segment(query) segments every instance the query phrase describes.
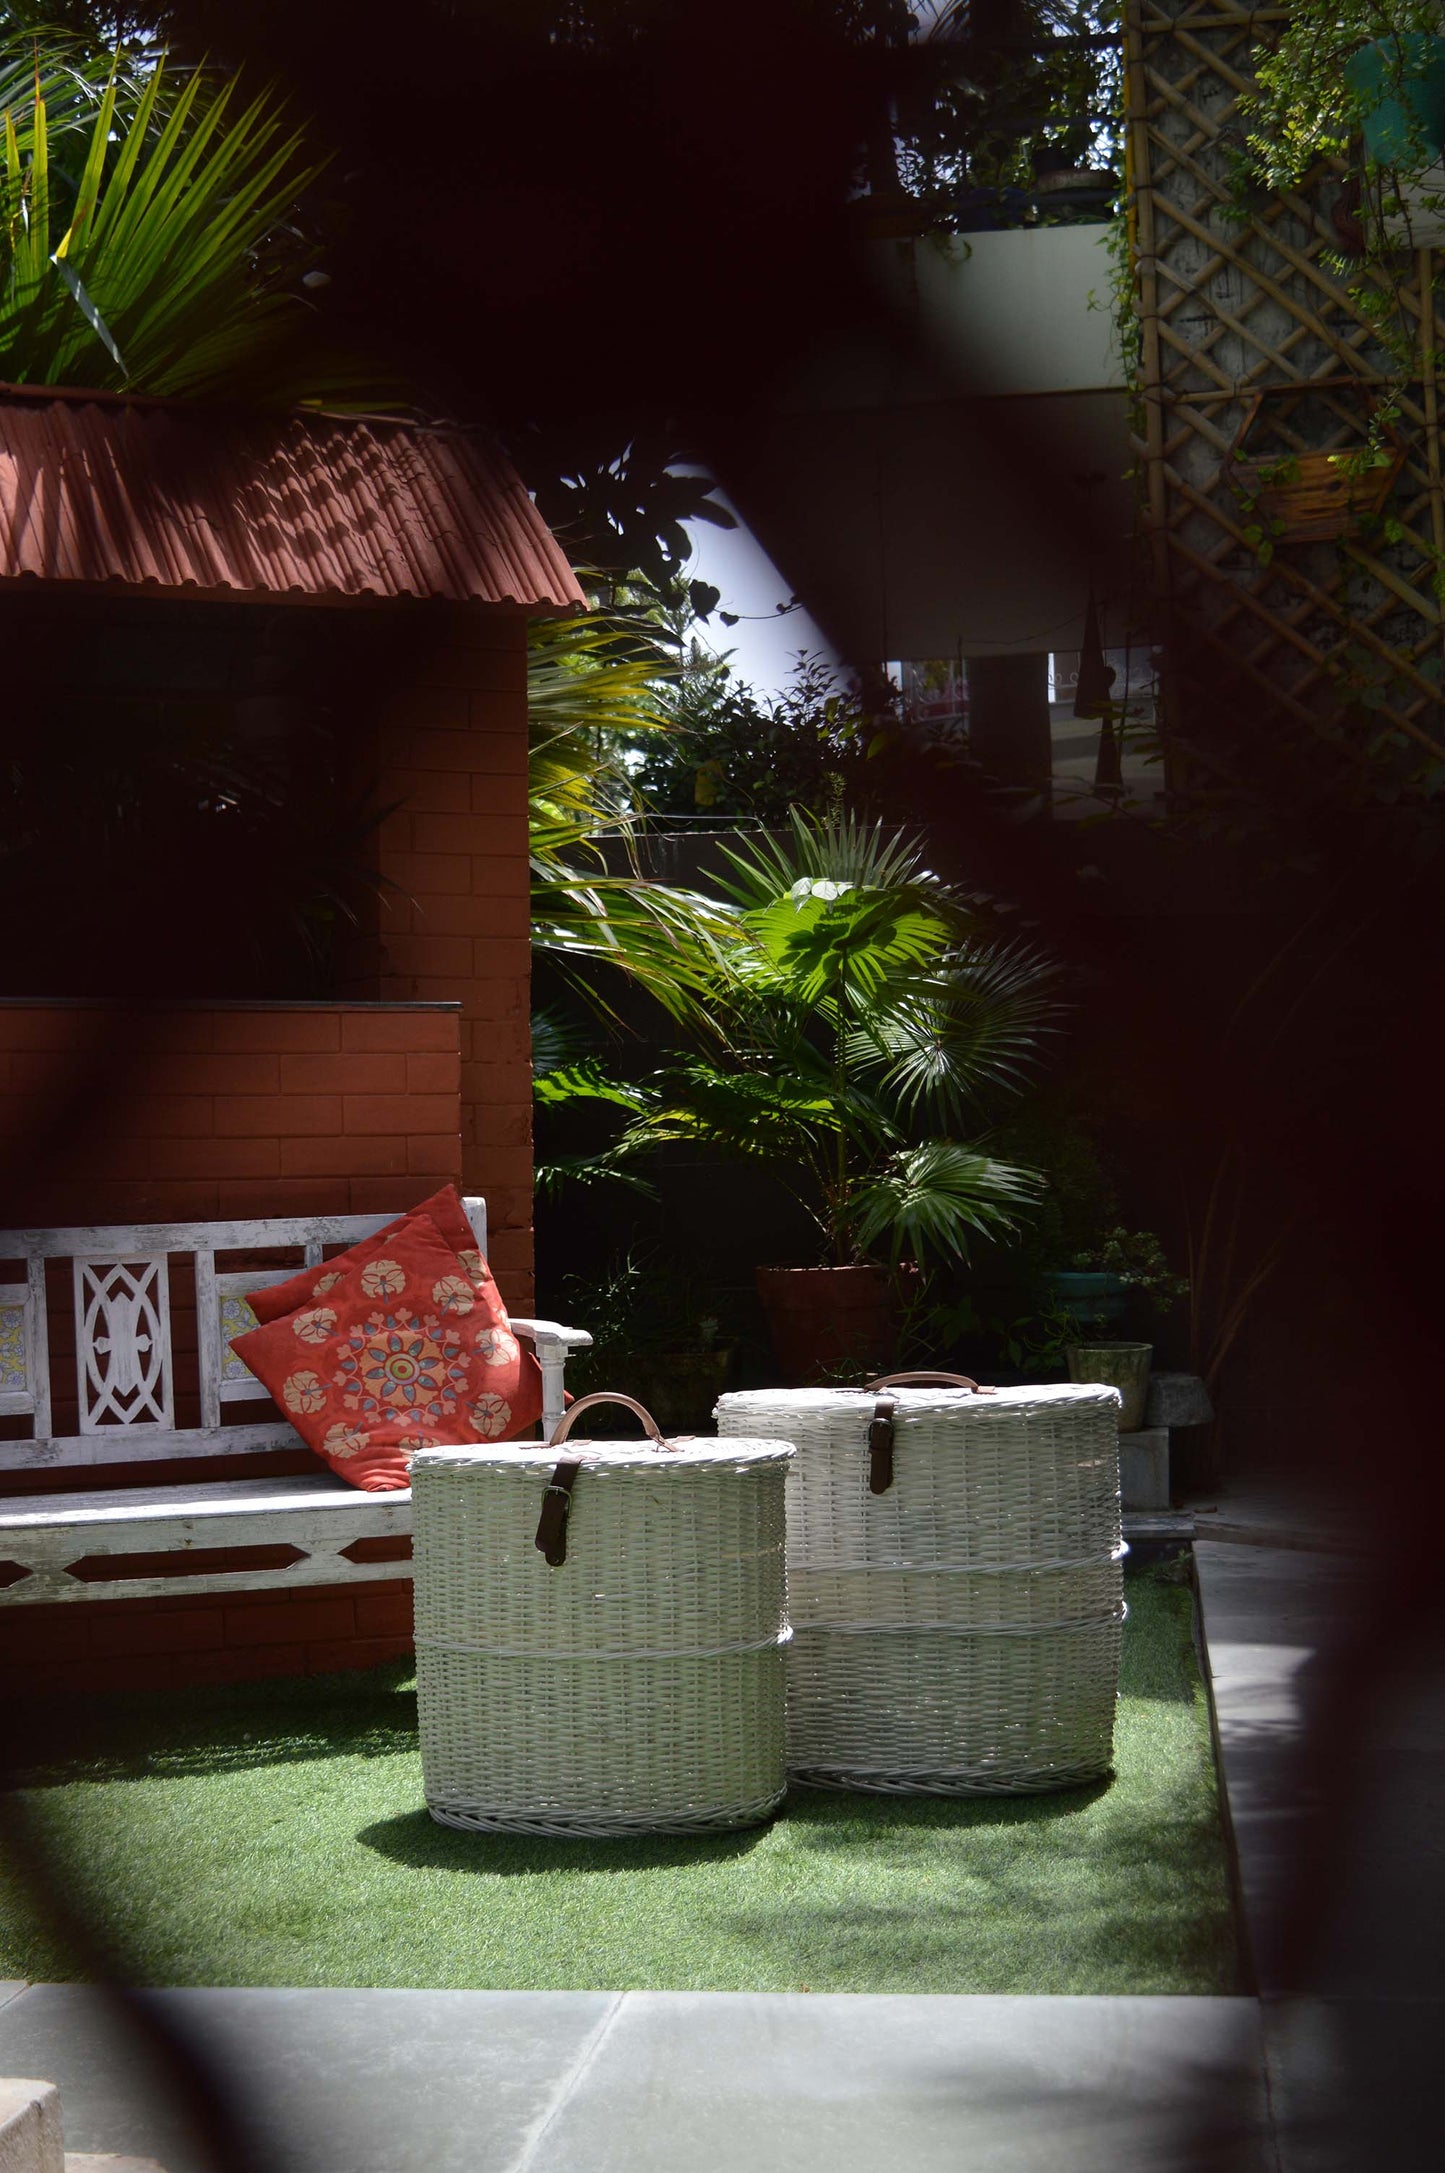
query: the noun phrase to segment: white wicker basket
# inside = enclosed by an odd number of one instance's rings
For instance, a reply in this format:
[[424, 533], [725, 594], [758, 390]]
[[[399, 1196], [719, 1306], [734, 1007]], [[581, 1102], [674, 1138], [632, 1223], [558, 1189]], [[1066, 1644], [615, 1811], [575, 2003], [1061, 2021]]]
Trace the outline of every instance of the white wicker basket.
[[951, 1794], [1033, 1791], [1075, 1785], [1109, 1770], [1123, 1610], [1116, 1390], [1078, 1384], [981, 1392], [961, 1377], [921, 1376], [948, 1386], [879, 1383], [868, 1389], [769, 1390], [724, 1396], [717, 1410], [720, 1437], [776, 1433], [798, 1446], [787, 1484], [789, 1605], [796, 1632], [789, 1654], [788, 1757], [794, 1777], [824, 1785]]
[[[649, 1417], [626, 1398], [586, 1397], [574, 1405], [547, 1449], [534, 1446], [419, 1451], [412, 1468], [419, 1711], [425, 1794], [433, 1818], [458, 1827], [556, 1836], [711, 1830], [755, 1823], [776, 1808], [786, 1785], [784, 1730], [785, 1671], [784, 1476], [794, 1452], [785, 1440], [663, 1441]], [[574, 1418], [596, 1401], [628, 1403], [648, 1426], [649, 1441], [583, 1441], [557, 1456]]]

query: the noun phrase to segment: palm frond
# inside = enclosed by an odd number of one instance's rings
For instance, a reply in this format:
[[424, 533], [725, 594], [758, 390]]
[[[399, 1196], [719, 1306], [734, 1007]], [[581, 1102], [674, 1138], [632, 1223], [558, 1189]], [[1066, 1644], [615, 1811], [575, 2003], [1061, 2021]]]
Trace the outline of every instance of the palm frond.
[[587, 1001], [606, 1015], [616, 1016], [615, 1008], [597, 982], [595, 967], [609, 967], [653, 996], [671, 1017], [697, 1025], [710, 1025], [723, 952], [736, 938], [736, 925], [725, 909], [703, 896], [632, 876], [597, 876], [559, 859], [533, 854], [531, 897], [533, 949], [548, 954]]
[[598, 1102], [622, 1108], [633, 1114], [642, 1113], [652, 1105], [646, 1091], [609, 1078], [595, 1058], [587, 1058], [540, 1072], [534, 1067], [534, 1097], [539, 1106], [551, 1108], [583, 1102]]
[[595, 969], [606, 968], [642, 987], [676, 1020], [710, 1027], [729, 955], [741, 941], [736, 910], [692, 891], [653, 880], [642, 874], [631, 835], [639, 814], [625, 758], [625, 740], [641, 732], [670, 729], [654, 689], [665, 656], [648, 631], [623, 614], [538, 623], [529, 634], [529, 794], [533, 949], [549, 955], [588, 1002], [609, 1017], [617, 1014]]
[[614, 1146], [595, 1153], [555, 1156], [537, 1163], [534, 1174], [535, 1191], [543, 1198], [552, 1199], [566, 1186], [616, 1183], [647, 1198], [656, 1197], [656, 1188], [648, 1179], [626, 1165], [618, 1147]]
[[815, 1006], [848, 1002], [874, 1006], [947, 953], [951, 931], [910, 884], [875, 890], [802, 878], [791, 893], [744, 917], [776, 974], [779, 994], [788, 993], [795, 1002]]
[[786, 840], [765, 833], [742, 849], [724, 848], [733, 877], [724, 887], [746, 912], [764, 909], [803, 879], [830, 880], [869, 890], [902, 888], [924, 890], [943, 901], [946, 887], [927, 869], [921, 844], [905, 833], [849, 815], [822, 821], [794, 808]]
[[[324, 171], [273, 91], [263, 90], [242, 105], [235, 84], [161, 60], [143, 77], [117, 63], [104, 85], [66, 60], [49, 70], [64, 96], [62, 133], [80, 156], [68, 160], [63, 186], [52, 186], [51, 144], [60, 140], [43, 92], [7, 110], [6, 202], [0, 271], [0, 370], [12, 381], [138, 391], [157, 396], [245, 398], [253, 403], [384, 401], [395, 393], [360, 364], [323, 353], [298, 280], [320, 252], [317, 244], [291, 246], [278, 270], [272, 246], [279, 234], [295, 235], [294, 206]], [[13, 40], [0, 56], [0, 82], [13, 72]]]
[[972, 1236], [998, 1237], [1016, 1228], [1017, 1214], [1037, 1197], [1041, 1181], [1034, 1171], [1001, 1162], [953, 1142], [933, 1141], [899, 1151], [877, 1175], [857, 1188], [851, 1204], [851, 1219], [857, 1240], [865, 1250], [884, 1247], [895, 1263], [904, 1257], [965, 1259]]
[[791, 1076], [774, 1071], [750, 1072], [699, 1062], [673, 1069], [659, 1077], [655, 1105], [631, 1136], [658, 1145], [684, 1141], [718, 1146], [746, 1158], [787, 1163], [812, 1154], [835, 1130], [834, 1110], [825, 1085], [809, 1075]]
[[920, 977], [896, 999], [865, 1014], [847, 1037], [848, 1066], [872, 1078], [907, 1120], [925, 1112], [944, 1128], [966, 1119], [990, 1093], [1022, 1089], [1038, 1056], [1040, 1040], [1050, 1032], [1062, 1009], [1054, 994], [1058, 970], [1041, 952], [1024, 943], [997, 945], [975, 944], [951, 955], [937, 972]]

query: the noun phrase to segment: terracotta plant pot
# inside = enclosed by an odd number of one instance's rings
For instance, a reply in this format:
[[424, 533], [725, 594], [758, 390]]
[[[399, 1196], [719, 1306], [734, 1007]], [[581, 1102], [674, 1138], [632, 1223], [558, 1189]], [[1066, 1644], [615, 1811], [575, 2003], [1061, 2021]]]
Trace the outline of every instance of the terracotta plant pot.
[[894, 1282], [886, 1269], [870, 1266], [797, 1269], [757, 1268], [756, 1285], [769, 1327], [775, 1355], [784, 1381], [789, 1386], [816, 1385], [843, 1375], [860, 1380], [890, 1363], [897, 1308]]
[[1137, 1432], [1143, 1427], [1148, 1393], [1153, 1347], [1146, 1343], [1100, 1341], [1068, 1347], [1066, 1354], [1070, 1379], [1077, 1383], [1101, 1383], [1119, 1388], [1123, 1398], [1118, 1427], [1121, 1433]]

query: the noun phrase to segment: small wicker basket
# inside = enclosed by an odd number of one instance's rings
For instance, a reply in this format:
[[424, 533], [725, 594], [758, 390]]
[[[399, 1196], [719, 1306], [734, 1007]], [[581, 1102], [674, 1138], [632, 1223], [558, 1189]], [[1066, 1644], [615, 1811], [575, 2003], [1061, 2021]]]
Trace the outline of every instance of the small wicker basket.
[[[445, 1825], [488, 1831], [583, 1836], [717, 1830], [758, 1822], [775, 1809], [785, 1790], [785, 1669], [784, 1476], [794, 1451], [782, 1440], [664, 1441], [650, 1416], [627, 1397], [584, 1396], [558, 1426], [550, 1445], [420, 1451], [412, 1463], [418, 1696], [425, 1796], [432, 1816]], [[581, 1411], [615, 1401], [643, 1419], [648, 1441], [586, 1441], [557, 1456]]]
[[889, 1376], [865, 1390], [756, 1391], [725, 1396], [716, 1409], [720, 1435], [783, 1434], [799, 1449], [787, 1483], [789, 1602], [795, 1632], [788, 1659], [788, 1762], [794, 1777], [820, 1785], [941, 1794], [1030, 1792], [1096, 1779], [1110, 1769], [1123, 1611], [1116, 1389], [1090, 1384], [983, 1391], [961, 1375]]

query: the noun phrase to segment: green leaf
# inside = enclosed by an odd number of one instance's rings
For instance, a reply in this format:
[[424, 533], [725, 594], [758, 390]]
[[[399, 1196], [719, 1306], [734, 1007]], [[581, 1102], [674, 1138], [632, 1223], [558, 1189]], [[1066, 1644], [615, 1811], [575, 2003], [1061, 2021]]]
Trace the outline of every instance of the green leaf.
[[555, 1107], [585, 1101], [607, 1103], [637, 1114], [648, 1109], [650, 1100], [643, 1090], [608, 1079], [595, 1059], [586, 1059], [550, 1070], [534, 1078], [534, 1098], [540, 1106]]
[[78, 276], [63, 256], [64, 242], [51, 259], [81, 312], [106, 349], [120, 372], [125, 374], [125, 365], [119, 349], [109, 329]]
[[896, 1154], [878, 1177], [860, 1188], [853, 1204], [855, 1234], [865, 1250], [881, 1246], [893, 1261], [934, 1255], [957, 1261], [966, 1258], [971, 1239], [977, 1235], [998, 1236], [1014, 1229], [1019, 1211], [1036, 1197], [1042, 1181], [1035, 1171], [995, 1160], [952, 1142], [932, 1141]]

